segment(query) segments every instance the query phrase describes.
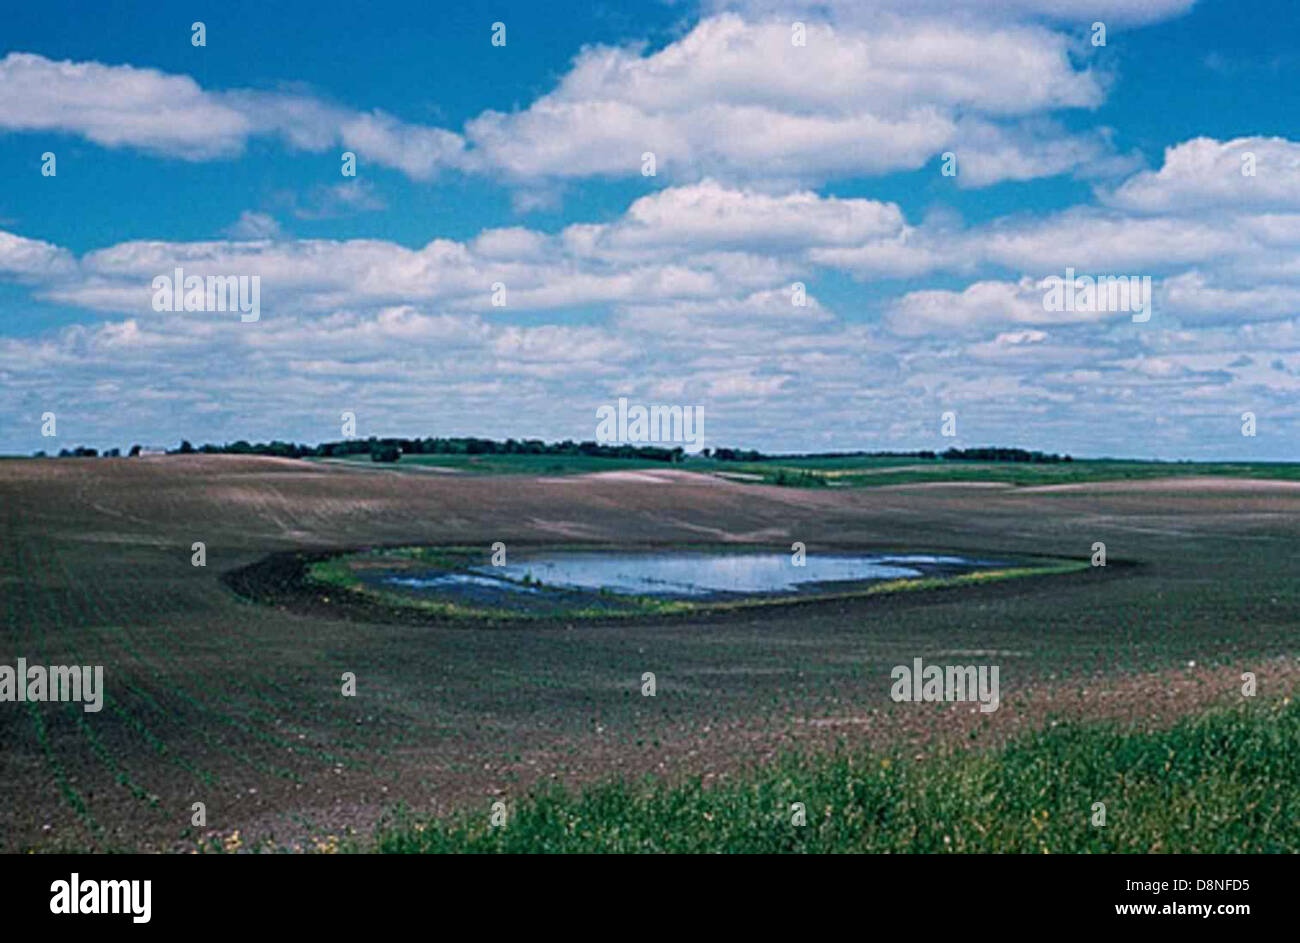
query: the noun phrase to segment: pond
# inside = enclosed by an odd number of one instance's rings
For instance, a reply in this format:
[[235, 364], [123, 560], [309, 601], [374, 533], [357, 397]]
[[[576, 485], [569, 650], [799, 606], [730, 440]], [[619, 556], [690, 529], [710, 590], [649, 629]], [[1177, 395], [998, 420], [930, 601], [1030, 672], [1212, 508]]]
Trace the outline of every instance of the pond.
[[539, 583], [549, 588], [654, 597], [700, 597], [731, 594], [797, 593], [825, 584], [913, 578], [934, 573], [960, 572], [989, 564], [960, 557], [923, 554], [807, 554], [803, 566], [795, 566], [788, 552], [596, 552], [556, 551], [520, 559], [501, 566], [476, 566], [466, 572], [419, 576], [391, 576], [385, 581], [408, 588], [433, 590], [491, 586], [513, 592], [535, 592]]

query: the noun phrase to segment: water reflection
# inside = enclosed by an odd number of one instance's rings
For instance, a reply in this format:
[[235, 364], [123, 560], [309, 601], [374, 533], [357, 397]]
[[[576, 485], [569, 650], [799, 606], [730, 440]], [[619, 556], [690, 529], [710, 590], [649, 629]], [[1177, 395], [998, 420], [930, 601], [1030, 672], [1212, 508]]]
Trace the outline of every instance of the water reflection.
[[870, 556], [808, 554], [803, 567], [794, 566], [790, 554], [773, 552], [733, 553], [642, 553], [608, 554], [572, 552], [555, 552], [497, 567], [475, 567], [470, 573], [444, 574], [428, 578], [394, 577], [390, 582], [417, 588], [450, 588], [467, 584], [534, 592], [526, 583], [539, 581], [551, 587], [651, 596], [698, 596], [719, 593], [759, 593], [790, 592], [810, 583], [875, 580], [915, 577], [923, 572], [918, 566], [970, 566], [974, 562], [961, 557], [914, 554]]

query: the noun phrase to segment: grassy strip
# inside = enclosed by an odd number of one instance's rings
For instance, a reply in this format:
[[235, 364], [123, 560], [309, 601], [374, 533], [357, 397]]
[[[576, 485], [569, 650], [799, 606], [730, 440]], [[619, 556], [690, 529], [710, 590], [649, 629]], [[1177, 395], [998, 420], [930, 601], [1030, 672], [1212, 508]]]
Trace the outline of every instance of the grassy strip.
[[[555, 789], [510, 804], [505, 827], [491, 827], [489, 810], [445, 820], [417, 820], [401, 812], [376, 832], [376, 850], [387, 853], [677, 852], [682, 853], [898, 853], [1297, 852], [1300, 846], [1300, 708], [1290, 698], [1268, 705], [1217, 711], [1158, 732], [1124, 731], [1112, 726], [1064, 724], [1021, 737], [994, 753], [950, 752], [920, 761], [873, 755], [838, 754], [786, 759], [738, 780], [703, 788], [698, 780], [681, 785], [612, 783], [574, 795]], [[807, 825], [793, 825], [792, 803], [804, 803]], [[1099, 802], [1105, 804], [1105, 827], [1091, 824]]]
[[981, 570], [944, 577], [910, 578], [884, 581], [873, 584], [857, 595], [873, 595], [925, 590], [953, 588], [965, 585], [995, 582], [1023, 577], [1061, 574], [1090, 569], [1090, 562], [1070, 560], [1048, 565]]

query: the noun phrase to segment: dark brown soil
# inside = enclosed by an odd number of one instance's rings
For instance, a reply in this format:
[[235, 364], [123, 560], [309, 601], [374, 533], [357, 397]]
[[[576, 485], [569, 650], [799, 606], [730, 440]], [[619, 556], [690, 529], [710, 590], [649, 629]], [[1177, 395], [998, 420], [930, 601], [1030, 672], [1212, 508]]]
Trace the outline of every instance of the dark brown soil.
[[[0, 461], [0, 663], [103, 664], [109, 699], [97, 715], [66, 704], [0, 704], [0, 850], [85, 849], [185, 850], [207, 835], [244, 847], [264, 841], [310, 849], [349, 828], [365, 832], [399, 800], [419, 812], [477, 807], [545, 781], [578, 784], [620, 775], [731, 776], [783, 749], [858, 747], [925, 750], [939, 744], [986, 744], [1057, 717], [1100, 717], [1151, 726], [1239, 697], [1242, 671], [1256, 671], [1263, 698], [1294, 692], [1300, 648], [1300, 491], [1221, 481], [1202, 488], [1146, 482], [1057, 491], [946, 487], [795, 490], [678, 476], [659, 484], [597, 476], [579, 481], [356, 472], [339, 466], [228, 456], [176, 456], [154, 460]], [[505, 626], [479, 632], [305, 595], [297, 581], [303, 559], [349, 547], [493, 543], [510, 545], [740, 543], [777, 547], [803, 540], [810, 554], [844, 548], [1087, 558], [1095, 541], [1105, 541], [1110, 565], [1080, 573], [867, 599], [781, 605], [690, 618]], [[960, 705], [893, 704], [889, 670], [914, 658], [1000, 666], [1003, 704], [991, 715]], [[657, 697], [640, 696], [644, 672], [656, 673]], [[206, 544], [207, 567], [191, 566], [194, 541]], [[191, 826], [194, 802], [206, 804], [207, 827]], [[356, 675], [357, 697], [341, 696], [343, 673]]]

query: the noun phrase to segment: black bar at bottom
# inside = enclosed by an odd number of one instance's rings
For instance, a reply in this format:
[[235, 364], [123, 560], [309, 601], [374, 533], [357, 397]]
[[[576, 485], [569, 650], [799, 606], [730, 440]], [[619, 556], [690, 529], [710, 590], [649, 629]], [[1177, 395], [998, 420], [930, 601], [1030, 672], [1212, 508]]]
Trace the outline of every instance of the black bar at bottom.
[[[704, 858], [670, 863], [623, 860], [612, 871], [606, 861], [593, 873], [591, 861], [451, 860], [426, 857], [245, 855], [164, 857], [18, 856], [0, 858], [0, 893], [6, 930], [32, 926], [85, 930], [109, 927], [129, 933], [201, 929], [335, 931], [351, 926], [373, 930], [399, 915], [440, 920], [459, 915], [495, 930], [513, 922], [534, 929], [560, 925], [637, 933], [690, 911], [696, 929], [718, 924], [732, 932], [748, 924], [770, 931], [772, 919], [824, 921], [838, 915], [873, 933], [893, 927], [915, 930], [966, 927], [971, 930], [1133, 928], [1177, 933], [1195, 927], [1221, 932], [1272, 925], [1291, 926], [1295, 905], [1294, 861], [1287, 857], [955, 856], [807, 859]], [[113, 909], [120, 913], [83, 913], [87, 907]], [[78, 913], [71, 912], [75, 873]]]

